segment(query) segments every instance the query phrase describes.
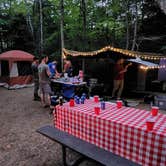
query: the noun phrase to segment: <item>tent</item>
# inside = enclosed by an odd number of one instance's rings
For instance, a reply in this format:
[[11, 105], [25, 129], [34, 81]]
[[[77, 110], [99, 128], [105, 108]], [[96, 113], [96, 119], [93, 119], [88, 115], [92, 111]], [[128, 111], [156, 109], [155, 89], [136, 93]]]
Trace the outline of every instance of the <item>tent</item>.
[[32, 76], [31, 65], [34, 56], [26, 52], [18, 50], [11, 50], [13, 51], [8, 51], [1, 54], [0, 55], [0, 81], [1, 85], [5, 85], [3, 86], [9, 89], [15, 89], [28, 86], [32, 84]]
[[[147, 68], [151, 68], [149, 67], [156, 68], [156, 70], [159, 66], [158, 64], [143, 60], [137, 57], [136, 59], [129, 59], [127, 60], [133, 63], [135, 63], [141, 67], [138, 68], [137, 77], [137, 85], [136, 90], [145, 90], [146, 88], [147, 75], [148, 71]], [[151, 81], [153, 81], [152, 79]], [[152, 75], [152, 72], [151, 73]]]
[[[131, 76], [128, 80], [129, 83], [133, 84], [132, 86], [127, 86], [127, 88], [137, 87], [138, 90], [146, 90], [146, 84], [149, 85], [145, 82], [151, 82], [154, 80], [152, 79], [157, 79], [156, 75], [156, 71], [158, 70], [151, 71], [146, 69], [157, 69], [159, 68], [161, 72], [160, 66], [157, 64], [151, 62], [153, 62], [160, 63], [158, 62], [162, 59], [165, 60], [166, 58], [166, 56], [162, 54], [155, 53], [151, 53], [135, 51], [128, 50], [114, 47], [110, 45], [107, 46], [95, 51], [83, 52], [75, 51], [73, 50], [63, 49], [63, 54], [64, 58], [71, 57], [80, 57], [84, 63], [82, 63], [82, 69], [85, 71], [84, 69], [85, 63], [86, 58], [106, 58], [111, 59], [115, 61], [120, 58], [128, 59], [132, 62], [136, 64], [134, 69], [133, 67], [130, 68], [131, 72]], [[165, 66], [164, 64], [164, 69], [161, 69], [165, 71]], [[132, 83], [133, 81], [134, 80], [135, 83]], [[148, 77], [148, 81], [146, 80]], [[151, 88], [150, 86], [147, 88]], [[108, 77], [111, 77], [111, 73], [110, 76]], [[129, 76], [129, 71], [128, 74]]]
[[[160, 66], [158, 74], [158, 80], [163, 81], [165, 81], [166, 83], [166, 59], [162, 58], [160, 61], [159, 66]], [[165, 84], [165, 86], [166, 86], [166, 85]]]

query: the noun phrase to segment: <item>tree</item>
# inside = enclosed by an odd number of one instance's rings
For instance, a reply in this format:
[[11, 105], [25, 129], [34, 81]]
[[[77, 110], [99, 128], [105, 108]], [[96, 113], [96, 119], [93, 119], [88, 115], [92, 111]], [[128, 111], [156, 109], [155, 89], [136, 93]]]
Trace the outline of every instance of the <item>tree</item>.
[[[141, 49], [145, 46], [144, 39], [149, 37], [152, 34], [162, 39], [160, 43], [156, 44], [158, 50], [165, 48], [163, 44], [165, 41], [164, 37], [165, 33], [165, 29], [164, 21], [165, 17], [164, 10], [162, 11], [158, 5], [156, 0], [148, 1], [150, 0], [128, 0], [124, 1], [120, 0], [71, 0], [64, 1], [54, 0], [0, 0], [0, 33], [1, 37], [0, 44], [1, 51], [17, 47], [15, 37], [21, 41], [23, 39], [22, 35], [15, 34], [17, 31], [17, 27], [13, 27], [13, 30], [10, 29], [11, 25], [18, 15], [26, 21], [24, 29], [31, 38], [31, 40], [25, 42], [32, 45], [32, 49], [35, 54], [40, 55], [43, 49], [47, 53], [59, 57], [62, 52], [62, 47], [65, 47], [69, 49], [86, 51], [95, 50], [106, 45], [111, 45], [118, 47], [135, 50]], [[157, 25], [158, 31], [154, 30]], [[19, 18], [16, 20], [22, 22]], [[158, 33], [162, 34], [160, 37]], [[146, 46], [146, 48], [151, 49]], [[25, 49], [25, 47], [21, 49]]]
[[40, 50], [40, 55], [42, 55], [43, 51], [43, 15], [42, 4], [42, 0], [39, 0], [39, 8], [40, 18], [39, 16], [40, 20], [40, 42], [39, 46]]
[[139, 41], [141, 41], [139, 47], [139, 48], [141, 51], [152, 52], [163, 52], [164, 44], [166, 41], [166, 35], [165, 37], [166, 31], [166, 25], [165, 23], [166, 17], [165, 13], [161, 10], [159, 5], [158, 4], [155, 0], [149, 1], [150, 0], [145, 0], [143, 7], [144, 19], [142, 20], [140, 28], [138, 32], [139, 36]]
[[137, 0], [136, 0], [134, 6], [134, 11], [135, 9], [134, 14], [134, 31], [133, 38], [132, 49], [130, 50], [134, 50], [136, 45], [137, 36], [137, 32], [138, 20], [138, 6], [137, 2], [138, 4]]
[[83, 34], [83, 42], [84, 48], [82, 49], [86, 50], [85, 49], [86, 44], [85, 46], [86, 40], [86, 4], [85, 0], [81, 0], [80, 3], [80, 9], [81, 15], [83, 20], [82, 20]]
[[60, 2], [61, 19], [60, 22], [61, 38], [61, 69], [63, 72], [63, 55], [64, 41], [64, 27], [63, 29], [64, 23], [64, 1], [62, 0]]

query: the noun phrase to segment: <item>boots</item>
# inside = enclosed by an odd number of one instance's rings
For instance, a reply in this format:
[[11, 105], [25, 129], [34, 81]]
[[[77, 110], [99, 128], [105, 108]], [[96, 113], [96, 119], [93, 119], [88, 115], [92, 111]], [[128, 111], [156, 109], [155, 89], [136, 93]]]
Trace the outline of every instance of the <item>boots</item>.
[[41, 98], [37, 95], [39, 94], [34, 94], [34, 99], [32, 100], [37, 101], [41, 101]]

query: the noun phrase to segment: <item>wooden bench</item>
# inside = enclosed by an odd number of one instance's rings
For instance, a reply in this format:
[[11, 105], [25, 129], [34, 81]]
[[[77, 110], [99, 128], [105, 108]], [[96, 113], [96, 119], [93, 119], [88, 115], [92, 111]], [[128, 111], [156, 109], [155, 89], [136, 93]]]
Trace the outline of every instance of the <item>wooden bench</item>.
[[[83, 161], [86, 159], [91, 159], [103, 165], [110, 166], [139, 166], [138, 164], [134, 163], [131, 161], [114, 154], [110, 152], [100, 148], [92, 144], [73, 136], [72, 135], [62, 131], [52, 126], [45, 126], [38, 129], [37, 128], [37, 132], [47, 137], [56, 142], [60, 143], [62, 146], [62, 151], [63, 165], [66, 166], [68, 165], [77, 166]], [[78, 160], [71, 164], [68, 164], [66, 158], [66, 148], [68, 148], [81, 154], [85, 158], [79, 158]]]

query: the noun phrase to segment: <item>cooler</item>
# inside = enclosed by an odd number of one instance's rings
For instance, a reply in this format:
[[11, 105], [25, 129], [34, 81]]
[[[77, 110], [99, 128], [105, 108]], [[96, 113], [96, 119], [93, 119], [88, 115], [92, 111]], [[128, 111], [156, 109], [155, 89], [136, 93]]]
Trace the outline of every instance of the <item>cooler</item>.
[[162, 109], [166, 110], [166, 95], [161, 95], [163, 96], [155, 96], [155, 105], [157, 106], [161, 109]]

